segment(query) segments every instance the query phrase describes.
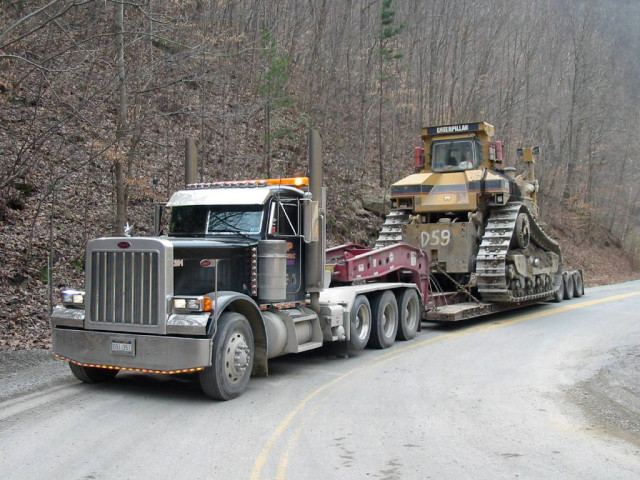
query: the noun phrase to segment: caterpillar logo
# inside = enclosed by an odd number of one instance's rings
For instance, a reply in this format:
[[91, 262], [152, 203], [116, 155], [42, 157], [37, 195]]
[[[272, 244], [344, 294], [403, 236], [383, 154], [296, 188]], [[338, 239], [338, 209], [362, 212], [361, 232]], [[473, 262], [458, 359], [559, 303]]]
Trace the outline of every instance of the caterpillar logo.
[[468, 123], [463, 125], [456, 125], [437, 127], [437, 131], [436, 129], [437, 134], [452, 133], [466, 132], [469, 131], [469, 127]]
[[432, 135], [452, 134], [472, 132], [481, 131], [485, 130], [489, 124], [477, 123], [467, 123], [465, 124], [444, 125], [438, 126], [434, 126], [426, 127], [426, 133], [423, 128], [423, 134]]

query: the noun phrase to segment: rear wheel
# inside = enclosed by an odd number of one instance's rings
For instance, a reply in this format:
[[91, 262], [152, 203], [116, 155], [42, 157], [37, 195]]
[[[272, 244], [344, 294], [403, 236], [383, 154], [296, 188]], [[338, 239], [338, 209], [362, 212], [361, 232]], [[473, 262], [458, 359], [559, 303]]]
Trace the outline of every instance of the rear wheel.
[[373, 318], [371, 334], [369, 344], [371, 347], [382, 349], [390, 347], [394, 343], [398, 327], [398, 305], [394, 294], [390, 291], [385, 291], [375, 296], [372, 305]]
[[202, 390], [208, 397], [219, 400], [228, 400], [239, 396], [246, 390], [252, 370], [254, 354], [254, 340], [252, 331], [249, 323], [243, 315], [233, 312], [225, 312], [219, 317], [217, 331], [213, 344], [212, 365], [200, 372], [199, 379]]
[[421, 319], [421, 311], [419, 297], [417, 293], [414, 289], [409, 288], [401, 291], [397, 299], [399, 311], [399, 317], [397, 338], [401, 340], [408, 340], [412, 339], [416, 336]]
[[568, 275], [563, 275], [564, 289], [564, 299], [567, 300], [571, 300], [574, 296], [574, 282], [572, 276]]
[[350, 336], [349, 345], [355, 350], [361, 350], [365, 348], [369, 340], [371, 332], [372, 317], [370, 304], [366, 296], [362, 295], [358, 295], [355, 300], [351, 310], [350, 319]]
[[574, 282], [574, 297], [581, 297], [584, 293], [584, 289], [582, 276], [579, 271], [574, 274], [573, 280]]
[[86, 367], [69, 362], [71, 372], [73, 373], [76, 378], [85, 383], [99, 383], [113, 380], [117, 374], [119, 370], [115, 369], [107, 369], [91, 367]]

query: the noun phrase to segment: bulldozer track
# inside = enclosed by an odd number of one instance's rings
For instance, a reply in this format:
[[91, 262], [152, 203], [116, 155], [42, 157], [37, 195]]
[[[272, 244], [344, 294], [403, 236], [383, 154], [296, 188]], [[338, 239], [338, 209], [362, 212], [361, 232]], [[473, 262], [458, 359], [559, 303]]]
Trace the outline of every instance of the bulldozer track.
[[374, 247], [376, 249], [382, 248], [402, 241], [403, 227], [404, 226], [409, 224], [409, 216], [410, 210], [391, 210], [389, 214], [387, 215]]
[[[560, 246], [547, 235], [525, 205], [521, 202], [512, 202], [502, 207], [493, 209], [490, 214], [479, 249], [476, 261], [476, 268], [478, 292], [484, 302], [509, 303], [526, 302], [543, 299], [548, 299], [558, 289], [553, 284], [537, 287], [512, 290], [507, 283], [507, 257], [515, 231], [517, 218], [519, 213], [526, 213], [529, 218], [531, 233], [531, 241], [541, 248], [555, 253], [561, 257]], [[409, 210], [393, 210], [387, 215], [374, 248], [382, 248], [402, 241], [403, 227], [409, 224]]]
[[507, 256], [515, 231], [517, 218], [519, 213], [527, 213], [531, 229], [531, 241], [541, 248], [555, 253], [561, 258], [559, 245], [544, 232], [530, 212], [521, 202], [512, 202], [503, 207], [492, 210], [489, 217], [478, 253], [476, 267], [478, 291], [484, 301], [505, 303], [523, 302], [551, 297], [557, 288], [552, 283], [538, 287], [524, 288], [516, 290], [510, 289], [507, 283]]

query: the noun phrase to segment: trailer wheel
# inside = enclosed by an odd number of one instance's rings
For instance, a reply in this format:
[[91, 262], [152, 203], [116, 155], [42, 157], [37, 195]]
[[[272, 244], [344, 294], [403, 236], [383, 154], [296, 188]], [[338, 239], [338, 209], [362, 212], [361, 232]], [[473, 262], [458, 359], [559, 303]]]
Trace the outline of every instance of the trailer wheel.
[[574, 296], [574, 283], [573, 279], [571, 275], [563, 275], [564, 289], [564, 299], [567, 300], [571, 300]]
[[375, 348], [382, 349], [390, 347], [394, 343], [398, 327], [398, 307], [395, 295], [388, 290], [375, 296], [372, 303], [373, 321], [369, 345]]
[[579, 298], [577, 297], [581, 297], [584, 293], [584, 289], [582, 276], [579, 271], [574, 273], [573, 277], [574, 287], [574, 297]]
[[355, 350], [361, 350], [365, 348], [370, 338], [372, 321], [371, 308], [369, 301], [365, 295], [358, 295], [355, 300], [351, 310], [350, 319], [350, 336], [349, 345]]
[[421, 319], [421, 311], [419, 298], [415, 290], [411, 288], [403, 289], [397, 299], [399, 310], [399, 317], [397, 338], [401, 340], [408, 340], [412, 339], [416, 336]]
[[107, 369], [91, 367], [86, 367], [69, 362], [69, 366], [71, 371], [77, 379], [85, 383], [99, 383], [113, 380], [117, 374], [119, 370], [115, 369]]
[[554, 294], [553, 301], [557, 303], [561, 302], [564, 298], [565, 288], [564, 276], [562, 276], [558, 290], [556, 290]]
[[200, 372], [199, 379], [202, 390], [208, 397], [219, 400], [227, 400], [238, 397], [246, 390], [252, 370], [254, 355], [254, 340], [252, 331], [249, 323], [243, 315], [233, 312], [225, 312], [219, 317], [217, 331], [213, 342], [212, 365]]

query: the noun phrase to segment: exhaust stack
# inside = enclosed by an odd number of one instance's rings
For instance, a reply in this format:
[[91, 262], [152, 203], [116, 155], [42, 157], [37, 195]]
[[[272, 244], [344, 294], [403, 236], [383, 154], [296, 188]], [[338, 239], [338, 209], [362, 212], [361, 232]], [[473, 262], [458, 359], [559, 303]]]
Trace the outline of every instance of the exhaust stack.
[[306, 248], [306, 291], [310, 293], [311, 299], [311, 308], [319, 313], [319, 294], [324, 288], [326, 233], [326, 202], [323, 184], [322, 157], [322, 140], [317, 130], [310, 130], [308, 140], [309, 170], [309, 186], [313, 201], [318, 203], [318, 222], [320, 233], [318, 241], [307, 243]]
[[187, 138], [185, 141], [185, 185], [197, 183], [198, 181], [198, 152], [196, 144], [195, 139], [191, 138]]

